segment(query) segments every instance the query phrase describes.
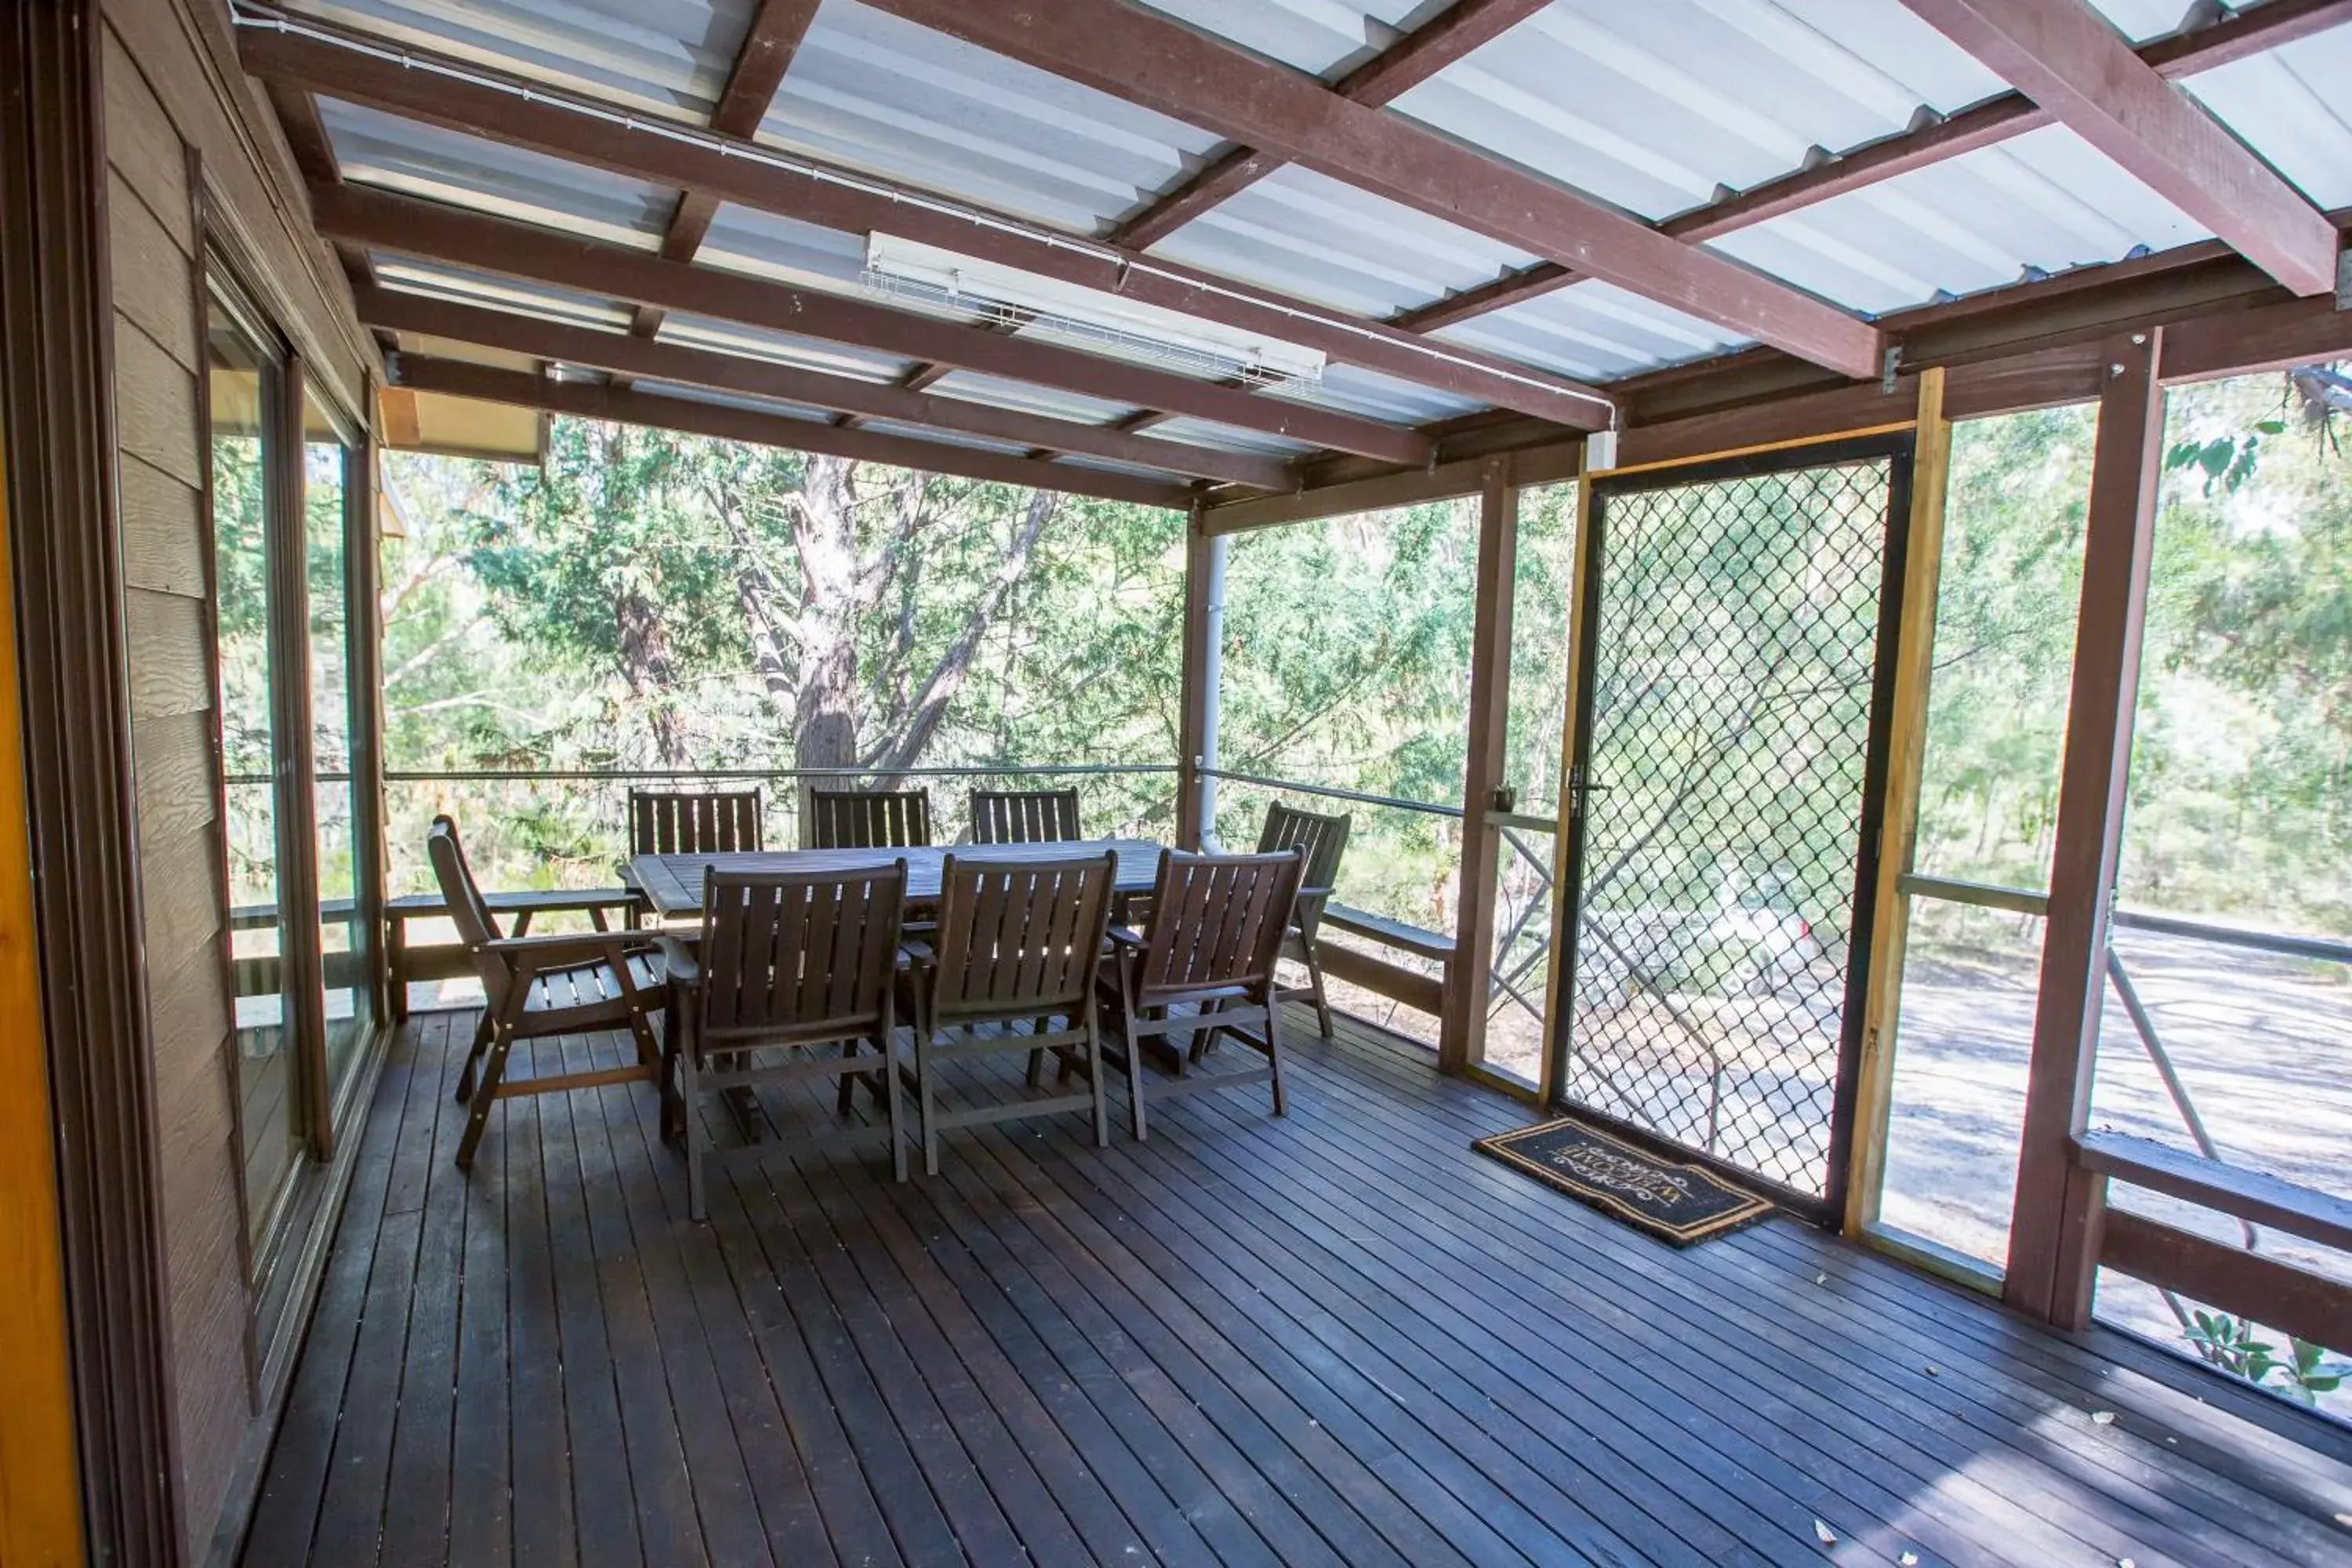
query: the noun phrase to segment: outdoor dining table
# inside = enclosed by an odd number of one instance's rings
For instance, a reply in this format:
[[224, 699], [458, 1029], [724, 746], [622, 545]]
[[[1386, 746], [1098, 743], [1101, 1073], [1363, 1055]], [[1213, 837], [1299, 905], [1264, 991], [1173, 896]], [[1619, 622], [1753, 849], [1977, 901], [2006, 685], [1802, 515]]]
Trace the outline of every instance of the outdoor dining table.
[[[622, 864], [623, 882], [641, 895], [658, 923], [700, 922], [707, 870], [766, 872], [844, 869], [906, 860], [908, 870], [906, 903], [910, 911], [929, 912], [940, 900], [945, 859], [951, 855], [961, 862], [1097, 858], [1108, 851], [1118, 854], [1115, 891], [1121, 899], [1152, 893], [1164, 847], [1148, 839], [1097, 839], [1045, 843], [982, 844], [876, 848], [639, 855]], [[749, 1089], [735, 1089], [719, 1096], [747, 1143], [763, 1142], [761, 1118]], [[677, 1008], [665, 1009], [665, 1048], [677, 1048]], [[674, 928], [670, 939], [692, 941], [698, 933]]]
[[629, 859], [623, 868], [624, 881], [642, 895], [656, 917], [665, 922], [700, 920], [706, 870], [769, 872], [846, 869], [905, 859], [908, 868], [907, 903], [910, 910], [927, 910], [939, 900], [944, 861], [950, 855], [962, 863], [1047, 858], [1095, 858], [1108, 851], [1117, 853], [1116, 891], [1124, 898], [1151, 893], [1164, 846], [1141, 839], [1094, 839], [1045, 843], [983, 844], [877, 848], [641, 855]]

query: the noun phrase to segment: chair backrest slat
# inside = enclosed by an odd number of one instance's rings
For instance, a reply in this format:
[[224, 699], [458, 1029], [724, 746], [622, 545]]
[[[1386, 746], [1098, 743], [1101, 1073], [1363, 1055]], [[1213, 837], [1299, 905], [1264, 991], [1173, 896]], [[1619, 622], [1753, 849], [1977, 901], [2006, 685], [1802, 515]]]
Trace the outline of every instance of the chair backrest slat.
[[1163, 858], [1152, 905], [1153, 914], [1139, 970], [1140, 1002], [1148, 1005], [1160, 998], [1205, 990], [1250, 987], [1266, 981], [1272, 974], [1304, 874], [1304, 857], [1295, 849], [1272, 854], [1209, 856], [1171, 853]]
[[700, 994], [705, 1039], [770, 1031], [790, 1031], [814, 1040], [849, 1035], [877, 1026], [895, 974], [907, 880], [904, 860], [831, 871], [743, 872], [706, 869], [702, 950], [705, 959]]
[[1116, 855], [1099, 857], [961, 860], [949, 855], [943, 863], [932, 1005], [939, 1016], [1017, 1014], [1022, 1008], [1055, 1009], [1083, 1005], [1088, 994], [1101, 951], [1117, 879]]
[[487, 1004], [494, 1014], [503, 1004], [512, 971], [507, 960], [488, 951], [488, 944], [499, 939], [502, 933], [474, 878], [453, 819], [445, 815], [436, 816], [428, 833], [428, 857], [452, 920], [485, 991]]
[[632, 790], [627, 798], [631, 855], [656, 855], [757, 852], [763, 847], [761, 795], [756, 789], [733, 792], [664, 792]]
[[[1350, 831], [1352, 818], [1347, 814], [1318, 814], [1276, 803], [1270, 804], [1257, 848], [1263, 854], [1295, 848], [1304, 856], [1303, 888], [1327, 890], [1335, 886], [1341, 859]], [[1309, 940], [1317, 934], [1328, 891], [1302, 895], [1294, 912], [1294, 921]]]
[[803, 831], [803, 848], [882, 848], [926, 847], [932, 843], [928, 788], [899, 792], [811, 790]]
[[1081, 840], [1078, 790], [1072, 788], [1038, 791], [971, 791], [970, 797], [971, 839], [976, 844], [1070, 842]]

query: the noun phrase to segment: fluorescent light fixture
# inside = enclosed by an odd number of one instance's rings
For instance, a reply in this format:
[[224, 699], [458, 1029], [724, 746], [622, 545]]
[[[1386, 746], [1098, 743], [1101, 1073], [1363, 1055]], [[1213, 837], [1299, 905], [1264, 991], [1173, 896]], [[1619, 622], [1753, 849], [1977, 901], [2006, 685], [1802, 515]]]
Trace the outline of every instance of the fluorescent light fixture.
[[1024, 332], [1211, 378], [1236, 380], [1257, 385], [1314, 384], [1321, 380], [1327, 357], [1319, 351], [1223, 326], [1167, 309], [892, 236], [875, 232], [868, 239], [863, 283], [873, 294], [971, 313]]

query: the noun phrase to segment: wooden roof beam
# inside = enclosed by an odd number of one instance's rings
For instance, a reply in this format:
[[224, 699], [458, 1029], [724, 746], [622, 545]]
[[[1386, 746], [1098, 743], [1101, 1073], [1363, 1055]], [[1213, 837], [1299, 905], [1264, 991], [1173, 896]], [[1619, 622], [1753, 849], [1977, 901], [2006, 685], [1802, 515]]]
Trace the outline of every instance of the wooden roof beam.
[[1417, 431], [1271, 398], [987, 329], [932, 319], [871, 302], [669, 260], [631, 249], [408, 197], [345, 185], [312, 189], [314, 218], [321, 234], [381, 250], [464, 266], [634, 304], [646, 304], [1034, 383], [1129, 405], [1164, 408], [1220, 423], [1410, 465], [1427, 461], [1433, 444]]
[[1187, 487], [919, 439], [850, 429], [823, 422], [594, 384], [560, 381], [523, 372], [398, 353], [389, 365], [394, 386], [521, 405], [554, 413], [681, 431], [996, 482], [1054, 489], [1146, 505], [1181, 509], [1190, 506], [1193, 492]]
[[[1705, 242], [1964, 153], [1999, 144], [2056, 121], [2054, 116], [2025, 95], [2012, 91], [1981, 101], [1933, 123], [1864, 144], [1824, 163], [1770, 180], [1664, 221], [1660, 229], [1679, 239]], [[2152, 40], [2136, 50], [2142, 64], [2171, 81], [2275, 48], [2352, 20], [2352, 0], [2271, 0], [2200, 28]], [[1544, 262], [1390, 317], [1389, 324], [1415, 331], [1433, 331], [1555, 291], [1578, 280], [1580, 274], [1555, 262]]]
[[[746, 33], [709, 122], [711, 129], [726, 135], [751, 140], [766, 115], [821, 0], [764, 0]], [[705, 193], [682, 189], [664, 238], [661, 254], [671, 260], [693, 261], [716, 214], [719, 202]], [[652, 337], [657, 332], [666, 312], [650, 307], [640, 307], [633, 328], [638, 336]]]
[[2334, 290], [2336, 246], [2335, 227], [2294, 186], [2179, 87], [2164, 80], [2085, 0], [1903, 0], [1908, 8], [2004, 78], [2083, 138], [2301, 296]]
[[963, 0], [873, 0], [881, 9], [1244, 143], [1283, 155], [1318, 172], [1486, 235], [1854, 377], [1874, 376], [1880, 371], [1880, 332], [1854, 316], [1730, 259], [1676, 240], [1641, 220], [1393, 114], [1352, 101], [1314, 79], [1266, 61], [1123, 0], [1025, 0], [1019, 5], [971, 5]]
[[1167, 470], [1171, 474], [1278, 491], [1295, 482], [1284, 464], [1265, 458], [1144, 437], [1113, 429], [925, 394], [898, 384], [873, 383], [733, 354], [704, 350], [378, 288], [362, 288], [356, 295], [361, 320], [371, 327], [460, 342], [635, 377], [770, 398], [805, 406], [1072, 452]]
[[[1455, 0], [1454, 4], [1333, 84], [1333, 91], [1369, 107], [1382, 107], [1546, 6], [1550, 0]], [[1108, 237], [1119, 244], [1146, 249], [1289, 162], [1281, 156], [1244, 145], [1230, 148], [1196, 173], [1116, 225]]]
[[879, 178], [711, 133], [698, 139], [640, 131], [622, 116], [467, 61], [372, 38], [306, 18], [284, 29], [249, 26], [239, 33], [245, 68], [257, 78], [332, 93], [341, 99], [584, 164], [855, 234], [887, 232], [1322, 351], [1329, 359], [1582, 429], [1606, 428], [1614, 404], [1605, 393], [1564, 377], [1458, 345], [1433, 345], [1406, 331], [1100, 241], [1073, 241], [974, 208], [958, 212], [937, 197], [902, 190]]

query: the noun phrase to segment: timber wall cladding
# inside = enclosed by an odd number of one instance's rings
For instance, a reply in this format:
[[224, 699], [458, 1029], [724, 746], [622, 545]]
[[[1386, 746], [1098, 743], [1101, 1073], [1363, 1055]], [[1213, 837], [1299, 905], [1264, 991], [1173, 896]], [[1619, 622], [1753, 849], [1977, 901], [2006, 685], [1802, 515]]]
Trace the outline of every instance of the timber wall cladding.
[[231, 1016], [218, 951], [226, 922], [216, 826], [219, 794], [215, 749], [200, 416], [204, 361], [197, 337], [198, 261], [194, 195], [183, 139], [118, 35], [109, 29], [104, 56], [119, 482], [145, 946], [150, 988], [178, 1430], [190, 1561], [205, 1556], [236, 1458], [254, 1417], [245, 1344], [247, 1309], [230, 1081]]

